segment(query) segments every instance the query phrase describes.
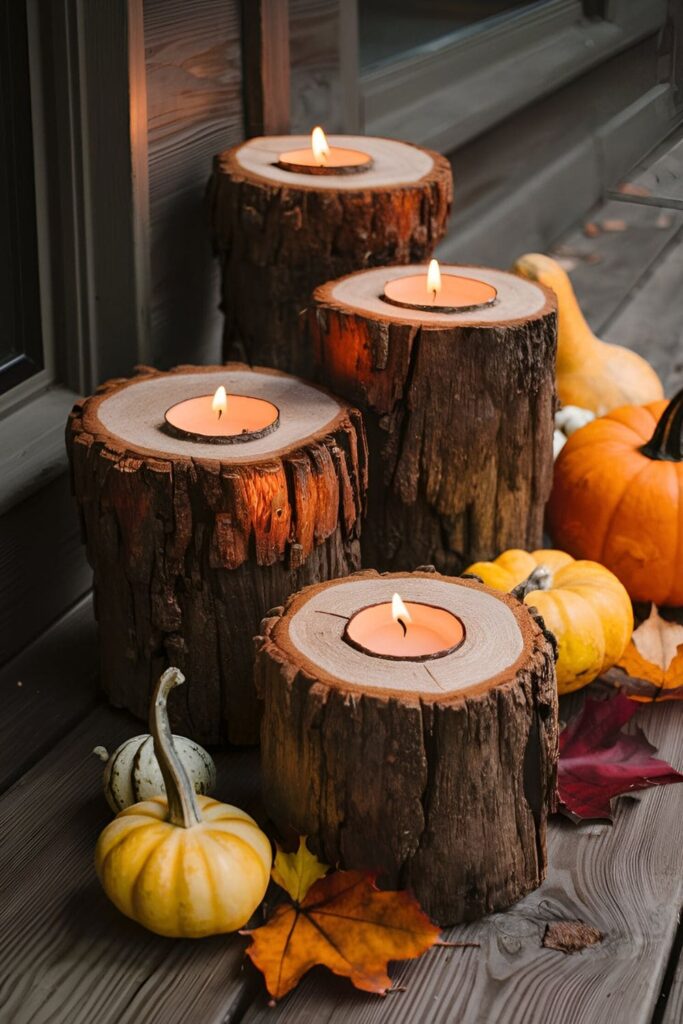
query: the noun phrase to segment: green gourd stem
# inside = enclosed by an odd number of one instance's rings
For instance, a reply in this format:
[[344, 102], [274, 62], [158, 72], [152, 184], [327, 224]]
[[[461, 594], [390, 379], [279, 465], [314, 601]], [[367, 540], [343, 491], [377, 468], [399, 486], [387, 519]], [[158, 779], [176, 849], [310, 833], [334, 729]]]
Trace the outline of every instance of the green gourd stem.
[[160, 767], [166, 791], [169, 815], [168, 820], [175, 826], [189, 828], [200, 823], [202, 819], [191, 782], [175, 748], [167, 712], [167, 700], [172, 689], [184, 683], [185, 678], [178, 668], [172, 667], [162, 673], [154, 692], [150, 714], [149, 728], [154, 741], [155, 755]]
[[683, 460], [683, 389], [681, 389], [669, 403], [660, 418], [651, 439], [640, 448], [641, 452], [649, 458], [654, 460], [679, 462]]
[[522, 601], [530, 593], [537, 590], [547, 590], [551, 588], [552, 584], [552, 573], [546, 566], [538, 565], [523, 581], [510, 591], [511, 595]]

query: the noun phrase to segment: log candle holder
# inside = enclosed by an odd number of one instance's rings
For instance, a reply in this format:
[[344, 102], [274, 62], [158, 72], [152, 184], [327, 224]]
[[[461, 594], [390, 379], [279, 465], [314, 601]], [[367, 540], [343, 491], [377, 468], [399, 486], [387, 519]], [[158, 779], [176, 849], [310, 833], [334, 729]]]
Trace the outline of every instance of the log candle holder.
[[[555, 398], [556, 302], [550, 290], [501, 270], [458, 266], [441, 267], [442, 281], [461, 275], [462, 287], [436, 297], [450, 305], [458, 301], [463, 308], [456, 312], [432, 311], [418, 302], [432, 303], [426, 284], [426, 267], [404, 266], [361, 271], [317, 287], [308, 317], [320, 381], [362, 408], [368, 434], [371, 460], [368, 514], [363, 536], [363, 564], [387, 571], [408, 565], [431, 564], [454, 575], [474, 561], [491, 558], [510, 547], [534, 548], [541, 545], [544, 507], [552, 485], [553, 418]], [[417, 309], [394, 304], [412, 299]], [[383, 297], [388, 285], [392, 302]], [[420, 275], [425, 284], [415, 292]]]
[[[517, 599], [473, 582], [418, 570], [381, 576], [371, 571], [308, 587], [263, 621], [256, 667], [257, 688], [263, 698], [262, 743], [263, 792], [268, 811], [281, 832], [305, 834], [325, 862], [378, 871], [383, 885], [410, 888], [428, 913], [443, 926], [504, 909], [540, 884], [546, 871], [546, 820], [554, 799], [558, 737], [554, 650], [541, 622]], [[383, 625], [397, 591], [407, 610], [421, 609], [423, 617], [418, 623]], [[372, 608], [378, 620], [361, 631], [361, 642], [349, 643], [348, 629]], [[436, 637], [419, 638], [408, 657], [397, 657], [415, 625]], [[389, 643], [392, 656], [377, 653], [374, 647]]]
[[[322, 390], [282, 373], [231, 364], [225, 367], [179, 367], [167, 373], [145, 369], [134, 379], [112, 381], [74, 408], [66, 431], [74, 491], [79, 505], [89, 561], [92, 566], [101, 651], [101, 683], [110, 700], [144, 719], [155, 680], [169, 663], [180, 667], [189, 680], [175, 705], [174, 729], [203, 743], [256, 741], [258, 733], [258, 706], [253, 687], [253, 638], [264, 612], [304, 584], [345, 574], [359, 566], [359, 528], [366, 484], [366, 447], [360, 413]], [[230, 418], [230, 396], [245, 395], [271, 403], [279, 417], [275, 430], [255, 430], [253, 438], [225, 444], [223, 438], [180, 437], [166, 430], [165, 414], [179, 403], [211, 394], [225, 385]]]
[[307, 136], [272, 136], [252, 139], [217, 156], [209, 189], [210, 214], [215, 248], [222, 264], [222, 307], [225, 314], [224, 356], [308, 375], [312, 358], [301, 319], [316, 285], [356, 269], [388, 263], [404, 263], [427, 258], [444, 234], [452, 196], [452, 176], [449, 162], [439, 154], [397, 141], [371, 137], [331, 136], [330, 145], [368, 154], [373, 164], [354, 173], [355, 168], [303, 168], [297, 171], [280, 165], [281, 158], [311, 144]]

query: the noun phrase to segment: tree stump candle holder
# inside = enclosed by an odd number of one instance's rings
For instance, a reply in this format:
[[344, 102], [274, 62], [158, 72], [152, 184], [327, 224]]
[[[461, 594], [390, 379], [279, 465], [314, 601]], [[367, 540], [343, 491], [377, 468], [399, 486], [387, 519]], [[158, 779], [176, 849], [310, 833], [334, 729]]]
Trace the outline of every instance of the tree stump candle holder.
[[[204, 743], [257, 741], [259, 709], [253, 686], [253, 636], [264, 613], [306, 583], [345, 575], [359, 566], [359, 532], [366, 485], [366, 445], [360, 413], [321, 389], [279, 372], [230, 364], [224, 367], [179, 367], [167, 373], [144, 369], [136, 378], [107, 382], [96, 395], [75, 405], [67, 427], [67, 444], [89, 561], [92, 567], [101, 652], [101, 683], [111, 701], [144, 719], [156, 678], [169, 663], [181, 668], [188, 680], [173, 709], [174, 729]], [[252, 398], [258, 415], [274, 407], [278, 425], [263, 432], [257, 419], [253, 438], [223, 443], [174, 435], [164, 420], [190, 401], [207, 401], [220, 385], [227, 389], [227, 420], [241, 395]]]
[[[441, 571], [457, 574], [474, 561], [491, 558], [510, 547], [533, 548], [541, 546], [544, 506], [551, 490], [553, 467], [553, 417], [555, 401], [556, 302], [550, 290], [504, 271], [466, 266], [441, 267], [442, 281], [453, 278], [461, 297], [435, 296], [449, 306], [460, 300], [460, 312], [430, 311], [433, 297], [424, 286], [413, 294], [425, 267], [405, 266], [361, 271], [317, 287], [308, 315], [319, 380], [362, 408], [370, 447], [370, 486], [363, 540], [363, 565], [384, 570], [403, 569], [406, 565], [433, 564]], [[409, 309], [383, 297], [388, 284], [394, 292], [425, 304]]]
[[309, 375], [310, 358], [305, 329], [305, 310], [316, 285], [356, 269], [388, 263], [406, 263], [427, 258], [444, 234], [452, 196], [452, 176], [449, 162], [438, 154], [398, 141], [368, 137], [331, 137], [330, 142], [367, 154], [373, 161], [369, 168], [343, 168], [336, 173], [314, 173], [332, 168], [296, 168], [298, 164], [280, 165], [287, 151], [309, 146], [309, 137], [275, 136], [252, 139], [217, 156], [209, 189], [210, 215], [215, 248], [222, 264], [222, 307], [225, 315], [224, 356]]
[[[257, 688], [264, 701], [262, 728], [263, 791], [268, 811], [282, 834], [305, 834], [326, 863], [378, 871], [382, 885], [411, 888], [428, 914], [443, 926], [504, 909], [540, 884], [546, 871], [546, 818], [553, 808], [558, 742], [557, 704], [553, 646], [542, 625], [519, 600], [474, 582], [421, 571], [381, 575], [371, 571], [308, 587], [263, 622], [256, 665]], [[404, 603], [395, 622], [389, 617], [395, 591]]]

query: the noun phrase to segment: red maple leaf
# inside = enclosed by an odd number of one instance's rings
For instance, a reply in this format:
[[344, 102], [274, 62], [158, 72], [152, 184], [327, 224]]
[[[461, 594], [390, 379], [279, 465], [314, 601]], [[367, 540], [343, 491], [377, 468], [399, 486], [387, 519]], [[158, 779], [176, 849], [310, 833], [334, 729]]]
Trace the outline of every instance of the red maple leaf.
[[656, 749], [647, 739], [639, 726], [630, 734], [623, 732], [623, 726], [639, 711], [639, 706], [621, 693], [607, 701], [587, 698], [582, 709], [567, 725], [560, 736], [560, 758], [558, 770], [558, 786], [561, 809], [576, 821], [589, 818], [612, 819], [611, 801], [614, 797], [659, 785], [683, 781], [683, 776], [664, 761], [655, 757]]

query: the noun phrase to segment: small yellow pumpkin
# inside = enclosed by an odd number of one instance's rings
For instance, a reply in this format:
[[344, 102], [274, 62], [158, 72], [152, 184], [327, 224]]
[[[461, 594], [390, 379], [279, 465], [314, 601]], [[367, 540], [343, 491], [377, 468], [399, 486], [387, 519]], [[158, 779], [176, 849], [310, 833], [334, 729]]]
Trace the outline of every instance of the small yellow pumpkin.
[[197, 797], [174, 747], [166, 710], [168, 693], [185, 679], [178, 669], [170, 668], [161, 676], [154, 695], [149, 726], [167, 794], [133, 805], [120, 812], [99, 836], [95, 856], [96, 870], [107, 895], [121, 912], [152, 931], [165, 936], [193, 938], [235, 931], [247, 922], [264, 897], [269, 880], [272, 861], [271, 843], [250, 816], [237, 808], [201, 795]]
[[558, 642], [559, 654], [556, 670], [559, 694], [569, 693], [586, 685], [617, 662], [628, 645], [633, 629], [633, 614], [631, 602], [625, 589], [613, 573], [593, 561], [576, 561], [565, 552], [549, 549], [530, 552], [511, 548], [493, 561], [473, 563], [466, 571], [480, 577], [486, 585], [501, 591], [513, 591], [528, 605], [536, 607]]
[[642, 404], [663, 398], [662, 385], [655, 371], [646, 360], [636, 353], [622, 346], [601, 341], [593, 334], [582, 313], [568, 275], [558, 262], [543, 254], [531, 253], [519, 258], [514, 267], [515, 272], [551, 288], [556, 293], [558, 304], [558, 339], [556, 377], [558, 394], [563, 406], [572, 405], [591, 410], [599, 416], [624, 404]]

